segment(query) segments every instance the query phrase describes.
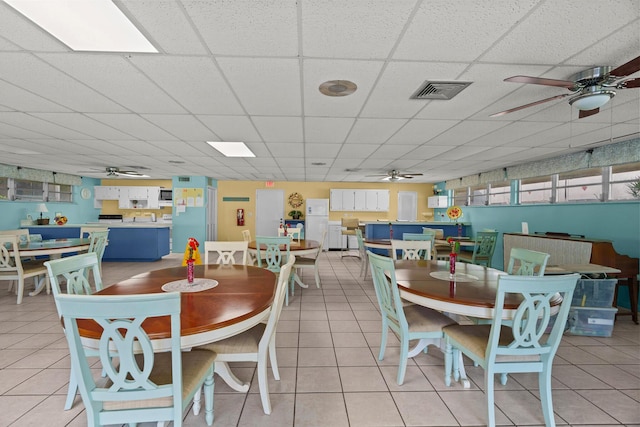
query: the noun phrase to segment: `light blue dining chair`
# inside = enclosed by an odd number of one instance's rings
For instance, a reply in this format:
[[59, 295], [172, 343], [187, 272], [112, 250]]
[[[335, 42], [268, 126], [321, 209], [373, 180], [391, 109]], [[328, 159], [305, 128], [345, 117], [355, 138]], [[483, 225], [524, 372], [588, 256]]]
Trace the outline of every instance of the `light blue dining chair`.
[[89, 245], [88, 253], [95, 253], [97, 257], [98, 262], [98, 266], [101, 273], [101, 266], [102, 260], [108, 241], [109, 229], [103, 230], [94, 230], [89, 233], [90, 247]]
[[[282, 265], [289, 261], [291, 240], [288, 236], [276, 237], [256, 236], [256, 255], [258, 267], [267, 269], [279, 275]], [[290, 279], [291, 297], [294, 293], [294, 281]], [[288, 289], [285, 298], [285, 303], [288, 307], [289, 301], [289, 291]]]
[[[193, 398], [198, 406], [200, 397], [197, 393], [204, 385], [206, 424], [213, 425], [213, 364], [215, 360], [215, 353], [208, 351], [194, 351], [182, 352], [180, 341], [180, 326], [181, 294], [177, 292], [155, 294], [106, 296], [69, 295], [61, 294], [55, 297], [63, 319], [71, 356], [72, 367], [78, 374], [80, 394], [83, 400], [89, 426], [112, 424], [173, 421], [173, 426], [182, 427], [183, 412]], [[94, 320], [101, 328], [99, 356], [108, 378], [104, 387], [98, 386], [93, 377], [80, 336], [78, 321], [84, 319]], [[152, 341], [144, 330], [143, 323], [147, 319], [170, 316], [171, 352], [154, 353]], [[117, 348], [118, 362], [114, 363], [109, 354], [109, 347]]]
[[[563, 334], [576, 284], [580, 276], [576, 274], [562, 276], [515, 276], [503, 275], [499, 276], [493, 321], [491, 325], [454, 325], [444, 327], [445, 346], [445, 385], [451, 385], [452, 370], [455, 381], [459, 380], [459, 352], [461, 352], [484, 369], [484, 388], [486, 401], [487, 425], [495, 427], [494, 388], [494, 374], [537, 372], [538, 376], [541, 403], [546, 426], [555, 426], [552, 398], [551, 381], [552, 363]], [[503, 318], [504, 304], [521, 300], [511, 321], [507, 323]], [[551, 303], [557, 302], [558, 298], [562, 299], [558, 309], [557, 318], [549, 335], [544, 334], [552, 313]]]
[[547, 263], [550, 257], [550, 254], [521, 248], [512, 248], [510, 252], [510, 258], [506, 272], [511, 275], [532, 276], [544, 276]]
[[416, 340], [426, 341], [441, 348], [441, 341], [443, 337], [443, 330], [445, 326], [456, 324], [454, 320], [435, 310], [415, 304], [404, 306], [403, 301], [400, 296], [396, 280], [394, 262], [391, 258], [374, 254], [367, 250], [375, 290], [382, 316], [382, 335], [378, 360], [383, 360], [387, 342], [388, 330], [390, 329], [397, 334], [400, 340], [400, 357], [397, 378], [398, 385], [403, 385], [408, 359], [420, 354], [422, 347], [418, 348], [419, 343], [413, 349], [409, 350], [409, 341]]
[[[62, 280], [66, 282], [66, 290], [68, 294], [83, 295], [89, 295], [102, 289], [103, 285], [99, 268], [97, 253], [93, 252], [48, 261], [44, 263], [45, 264], [59, 315], [61, 317], [60, 310], [56, 296], [63, 294], [61, 284]], [[72, 366], [70, 372], [70, 376], [67, 396], [64, 409], [68, 410], [72, 408], [78, 388], [77, 375]], [[87, 357], [98, 357], [99, 353], [97, 350], [87, 349], [85, 350]], [[103, 369], [103, 377], [105, 373]]]
[[457, 261], [481, 265], [482, 264], [488, 267], [491, 267], [492, 259], [497, 241], [498, 232], [494, 231], [480, 231], [476, 233], [474, 249], [472, 254], [465, 253], [463, 252], [458, 255]]

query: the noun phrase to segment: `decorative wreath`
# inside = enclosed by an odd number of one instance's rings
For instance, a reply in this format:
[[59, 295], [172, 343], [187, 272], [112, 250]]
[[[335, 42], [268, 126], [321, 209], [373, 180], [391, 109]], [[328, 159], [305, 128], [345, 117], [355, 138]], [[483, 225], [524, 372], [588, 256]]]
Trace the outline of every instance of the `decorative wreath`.
[[296, 208], [302, 206], [303, 202], [303, 196], [296, 192], [293, 193], [288, 196], [288, 202], [291, 207]]

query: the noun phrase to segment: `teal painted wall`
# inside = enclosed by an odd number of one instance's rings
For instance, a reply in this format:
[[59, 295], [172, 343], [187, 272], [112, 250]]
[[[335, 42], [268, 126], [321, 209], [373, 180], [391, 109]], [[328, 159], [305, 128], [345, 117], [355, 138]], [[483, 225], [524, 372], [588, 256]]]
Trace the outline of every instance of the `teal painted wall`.
[[[188, 238], [193, 237], [202, 245], [206, 238], [207, 212], [207, 186], [213, 186], [215, 187], [210, 178], [202, 176], [190, 176], [190, 182], [183, 182], [179, 180], [185, 177], [173, 177], [172, 183], [174, 202], [175, 204], [175, 199], [180, 197], [180, 189], [185, 188], [197, 188], [202, 189], [203, 195], [203, 207], [186, 207], [185, 212], [178, 212], [178, 207], [174, 205], [172, 220], [172, 252], [179, 253], [184, 253]], [[218, 183], [214, 180], [213, 182]]]
[[[68, 218], [68, 223], [73, 224], [83, 224], [89, 221], [97, 221], [100, 210], [93, 207], [93, 187], [100, 184], [100, 179], [86, 178], [82, 177], [82, 186], [74, 186], [73, 191], [73, 202], [69, 203], [61, 202], [47, 202], [45, 203], [49, 212], [42, 217], [49, 217], [52, 222], [56, 212], [59, 212]], [[36, 211], [37, 205], [43, 202], [11, 201], [3, 201], [0, 201], [0, 230], [16, 229], [20, 228], [20, 220], [26, 219], [29, 213], [35, 219], [40, 216]], [[91, 190], [91, 197], [86, 200], [81, 198], [80, 194], [81, 188], [87, 188]]]
[[[489, 206], [463, 207], [464, 222], [471, 222], [473, 233], [484, 228], [493, 228], [500, 232], [499, 241], [494, 254], [493, 263], [494, 268], [503, 269], [503, 255], [502, 232], [521, 232], [521, 222], [528, 222], [529, 233], [552, 231], [583, 235], [590, 238], [610, 240], [616, 252], [635, 258], [640, 258], [640, 202], [608, 202], [606, 203], [556, 204], [512, 206]], [[624, 290], [619, 297], [619, 305], [629, 307], [628, 296]]]

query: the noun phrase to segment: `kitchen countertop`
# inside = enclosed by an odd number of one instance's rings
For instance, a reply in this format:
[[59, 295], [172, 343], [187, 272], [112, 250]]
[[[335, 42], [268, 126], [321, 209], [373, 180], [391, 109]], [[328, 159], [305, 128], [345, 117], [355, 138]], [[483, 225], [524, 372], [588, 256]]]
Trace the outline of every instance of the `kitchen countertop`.
[[172, 227], [172, 222], [164, 222], [160, 221], [156, 222], [99, 222], [89, 222], [82, 224], [74, 224], [68, 223], [64, 225], [48, 224], [50, 225], [29, 225], [28, 228], [65, 228], [94, 227], [103, 226], [109, 228], [163, 228]]

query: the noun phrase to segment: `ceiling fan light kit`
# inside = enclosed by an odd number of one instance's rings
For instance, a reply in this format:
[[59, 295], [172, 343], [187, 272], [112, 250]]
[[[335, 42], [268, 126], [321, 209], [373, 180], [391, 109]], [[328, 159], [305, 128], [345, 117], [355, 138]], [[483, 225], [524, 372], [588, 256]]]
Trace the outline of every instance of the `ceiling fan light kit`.
[[493, 114], [489, 117], [495, 117], [510, 113], [558, 99], [570, 96], [569, 104], [580, 111], [579, 118], [584, 118], [598, 113], [600, 108], [612, 99], [617, 93], [612, 89], [630, 89], [640, 87], [640, 77], [624, 79], [626, 77], [640, 71], [640, 56], [614, 69], [609, 66], [599, 66], [588, 69], [575, 74], [568, 80], [561, 80], [520, 75], [507, 78], [503, 81], [509, 82], [540, 85], [565, 88], [574, 93], [559, 95], [534, 102]]

